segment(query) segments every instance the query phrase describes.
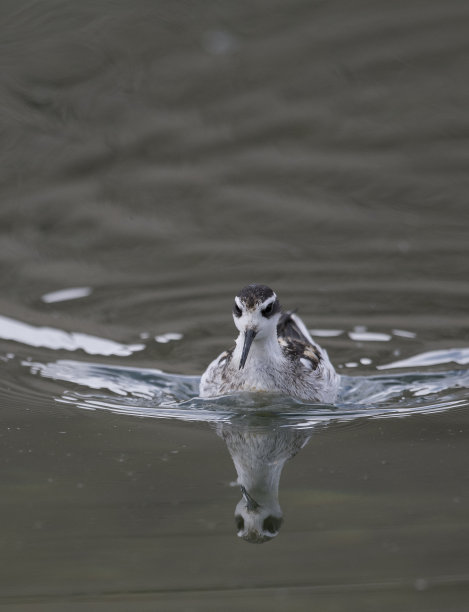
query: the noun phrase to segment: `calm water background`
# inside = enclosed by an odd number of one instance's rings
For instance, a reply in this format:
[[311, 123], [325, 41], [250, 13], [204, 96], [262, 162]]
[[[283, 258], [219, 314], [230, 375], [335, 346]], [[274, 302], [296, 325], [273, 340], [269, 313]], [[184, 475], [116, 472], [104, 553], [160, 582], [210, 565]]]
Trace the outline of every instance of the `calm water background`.
[[[469, 257], [469, 5], [462, 1], [204, 2], [3, 2], [0, 6], [0, 262], [2, 289], [0, 297], [1, 607], [17, 611], [94, 610], [362, 610], [464, 611], [469, 601], [468, 347]], [[312, 418], [303, 426], [312, 439], [284, 468], [279, 492], [286, 523], [273, 543], [252, 547], [236, 537], [232, 516], [239, 496], [231, 457], [215, 426], [217, 407], [194, 406], [198, 412], [181, 413], [189, 388], [214, 356], [232, 343], [231, 300], [241, 286], [254, 281], [273, 285], [285, 307], [297, 308], [310, 327], [326, 334], [319, 339], [350, 386], [365, 384], [359, 404], [377, 375], [387, 374], [386, 419], [360, 412], [353, 418]], [[171, 373], [179, 386], [166, 410], [181, 408], [176, 420], [148, 395], [147, 368]], [[417, 355], [413, 368], [376, 369]], [[83, 293], [53, 295], [55, 291], [79, 287]], [[268, 427], [289, 426], [274, 419]]]

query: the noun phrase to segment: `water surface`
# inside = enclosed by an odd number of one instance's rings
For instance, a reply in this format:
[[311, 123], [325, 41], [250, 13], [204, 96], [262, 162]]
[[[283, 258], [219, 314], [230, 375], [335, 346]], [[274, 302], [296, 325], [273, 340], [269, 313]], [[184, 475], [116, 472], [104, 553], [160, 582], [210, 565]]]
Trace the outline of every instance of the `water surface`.
[[[469, 371], [468, 302], [468, 44], [469, 10], [464, 2], [278, 2], [185, 4], [177, 2], [47, 2], [2, 3], [0, 94], [2, 133], [0, 185], [0, 403], [2, 530], [1, 608], [19, 610], [303, 610], [464, 611], [469, 597], [468, 399]], [[235, 332], [230, 313], [233, 295], [248, 281], [273, 285], [285, 308], [296, 308], [342, 374], [341, 394], [335, 406], [304, 405], [282, 397], [241, 395], [202, 402], [197, 396], [198, 377], [210, 361], [233, 342]], [[234, 513], [241, 496], [237, 469], [243, 456], [252, 457], [252, 479], [268, 464], [280, 466], [278, 501], [284, 521], [273, 541], [252, 547], [237, 536]]]

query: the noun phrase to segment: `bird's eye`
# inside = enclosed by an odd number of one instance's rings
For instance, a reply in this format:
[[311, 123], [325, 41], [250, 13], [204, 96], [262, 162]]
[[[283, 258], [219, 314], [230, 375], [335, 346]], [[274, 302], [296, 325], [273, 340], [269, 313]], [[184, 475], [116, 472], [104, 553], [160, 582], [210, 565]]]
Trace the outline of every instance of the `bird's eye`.
[[263, 530], [272, 534], [277, 533], [283, 521], [281, 518], [279, 518], [272, 516], [268, 516], [263, 522]]
[[269, 303], [263, 310], [262, 308], [262, 314], [264, 317], [268, 317], [271, 315], [272, 315], [274, 307], [274, 302]]
[[237, 317], [241, 317], [242, 313], [241, 309], [240, 308], [235, 301], [233, 308], [233, 314]]
[[240, 531], [244, 529], [244, 520], [242, 516], [240, 515], [236, 515], [235, 518], [236, 525], [237, 531]]

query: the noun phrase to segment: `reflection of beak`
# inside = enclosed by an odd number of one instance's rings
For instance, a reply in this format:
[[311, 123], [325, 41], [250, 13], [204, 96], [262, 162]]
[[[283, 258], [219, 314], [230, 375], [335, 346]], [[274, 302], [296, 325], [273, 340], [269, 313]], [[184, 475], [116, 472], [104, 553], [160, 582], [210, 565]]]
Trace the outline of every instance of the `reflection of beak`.
[[239, 369], [243, 369], [245, 364], [252, 342], [258, 332], [254, 330], [249, 328], [245, 332], [245, 338], [244, 343]]
[[243, 485], [240, 486], [243, 497], [245, 500], [247, 504], [247, 510], [249, 511], [253, 511], [259, 508], [260, 506], [249, 494], [246, 489]]

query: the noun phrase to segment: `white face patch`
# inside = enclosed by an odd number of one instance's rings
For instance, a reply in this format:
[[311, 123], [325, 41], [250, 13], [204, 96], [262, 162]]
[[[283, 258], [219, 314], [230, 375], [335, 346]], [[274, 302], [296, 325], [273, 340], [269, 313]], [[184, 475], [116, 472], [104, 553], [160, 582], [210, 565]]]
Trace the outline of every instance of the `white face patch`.
[[239, 308], [241, 309], [239, 310], [243, 310], [243, 305], [240, 299], [236, 296], [235, 298], [235, 302], [238, 307]]
[[277, 298], [276, 294], [274, 292], [273, 295], [264, 301], [261, 305], [261, 309], [265, 308], [266, 307], [270, 304], [275, 302]]

